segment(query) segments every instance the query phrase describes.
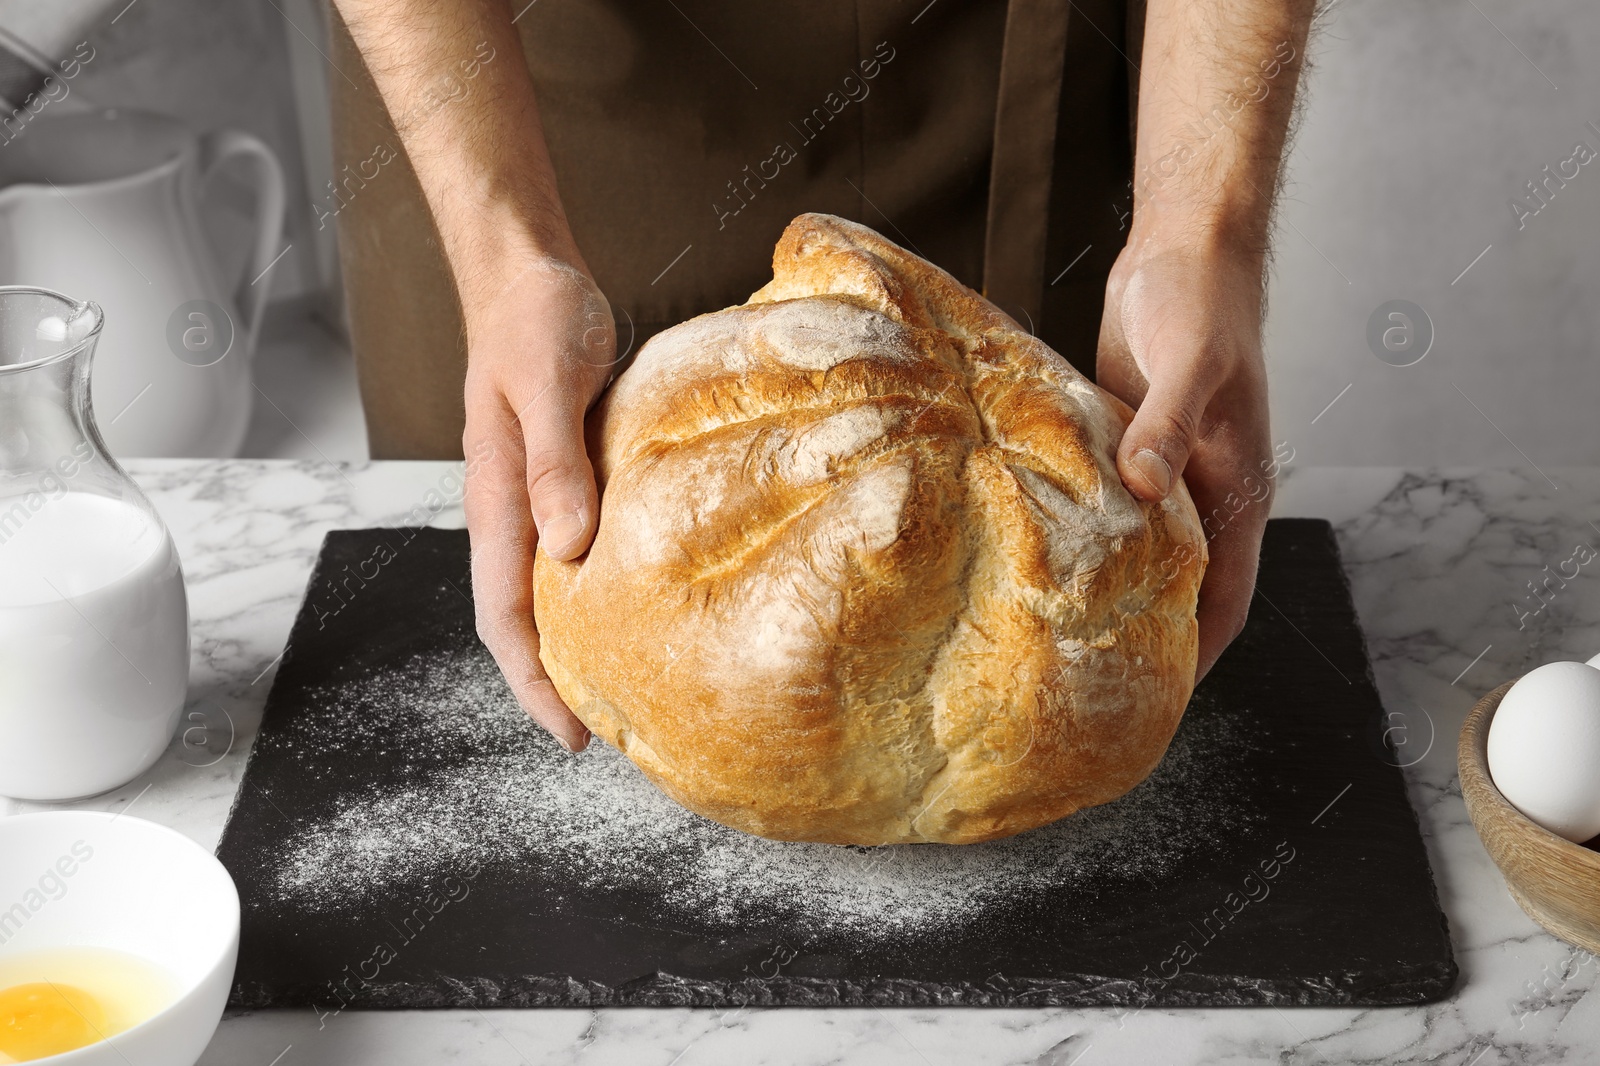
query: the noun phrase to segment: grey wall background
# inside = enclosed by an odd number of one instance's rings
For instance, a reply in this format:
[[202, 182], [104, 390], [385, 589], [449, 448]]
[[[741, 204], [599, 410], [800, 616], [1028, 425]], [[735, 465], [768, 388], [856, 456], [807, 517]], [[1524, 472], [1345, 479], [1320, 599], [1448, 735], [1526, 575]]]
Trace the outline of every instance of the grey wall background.
[[[1268, 340], [1275, 438], [1294, 443], [1298, 462], [1309, 464], [1555, 465], [1600, 462], [1596, 345], [1600, 342], [1600, 161], [1586, 166], [1520, 231], [1507, 201], [1582, 140], [1600, 151], [1600, 79], [1600, 9], [1590, 0], [1337, 0], [1325, 8], [1312, 44], [1304, 117], [1290, 159], [1271, 286]], [[331, 284], [335, 271], [329, 232], [317, 233], [310, 207], [327, 177], [325, 84], [332, 74], [320, 55], [323, 15], [318, 0], [139, 0], [92, 37], [100, 53], [78, 85], [95, 103], [129, 103], [172, 111], [200, 127], [239, 126], [276, 146], [290, 171], [290, 254], [273, 280], [277, 297], [305, 296]], [[1379, 361], [1366, 346], [1366, 321], [1379, 304], [1398, 297], [1425, 308], [1436, 328], [1433, 346], [1422, 362], [1401, 369]]]
[[[1275, 437], [1297, 445], [1297, 462], [1320, 464], [1553, 465], [1600, 462], [1600, 364], [1600, 160], [1588, 164], [1521, 231], [1507, 202], [1545, 167], [1567, 159], [1580, 139], [1599, 152], [1600, 100], [1600, 9], [1590, 0], [1556, 0], [1535, 4], [1506, 0], [1343, 0], [1327, 10], [1311, 49], [1315, 65], [1282, 205], [1267, 334]], [[1396, 368], [1377, 360], [1365, 342], [1367, 318], [1379, 304], [1399, 297], [1426, 309], [1437, 330], [1432, 350], [1415, 366]], [[1316, 416], [1349, 385], [1332, 409]]]

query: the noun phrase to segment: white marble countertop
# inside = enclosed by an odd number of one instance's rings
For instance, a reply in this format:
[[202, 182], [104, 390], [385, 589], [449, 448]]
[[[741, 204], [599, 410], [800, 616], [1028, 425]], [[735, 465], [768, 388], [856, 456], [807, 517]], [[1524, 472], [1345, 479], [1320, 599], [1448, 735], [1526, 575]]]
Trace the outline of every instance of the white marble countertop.
[[[1434, 734], [1428, 754], [1406, 770], [1449, 922], [1462, 978], [1448, 1001], [1421, 1008], [1152, 1010], [1121, 1018], [1117, 1011], [1060, 1009], [752, 1010], [658, 1009], [347, 1012], [320, 1023], [314, 1011], [249, 1012], [227, 1017], [202, 1062], [235, 1066], [445, 1062], [665, 1066], [722, 1063], [864, 1063], [915, 1066], [1005, 1064], [1438, 1062], [1457, 1066], [1600, 1061], [1598, 960], [1545, 934], [1515, 906], [1467, 820], [1456, 780], [1454, 741], [1477, 696], [1533, 665], [1600, 652], [1600, 594], [1581, 573], [1537, 612], [1527, 583], [1571, 555], [1578, 542], [1600, 547], [1600, 468], [1532, 472], [1298, 468], [1290, 465], [1282, 478], [1275, 514], [1326, 517], [1335, 523], [1385, 705], [1408, 714], [1417, 744]], [[130, 462], [129, 466], [172, 528], [186, 568], [194, 632], [189, 710], [211, 733], [220, 759], [175, 743], [156, 768], [121, 790], [76, 806], [135, 812], [215, 847], [321, 537], [328, 529], [416, 523], [460, 526], [459, 481], [448, 463]], [[0, 800], [0, 815], [40, 807]]]

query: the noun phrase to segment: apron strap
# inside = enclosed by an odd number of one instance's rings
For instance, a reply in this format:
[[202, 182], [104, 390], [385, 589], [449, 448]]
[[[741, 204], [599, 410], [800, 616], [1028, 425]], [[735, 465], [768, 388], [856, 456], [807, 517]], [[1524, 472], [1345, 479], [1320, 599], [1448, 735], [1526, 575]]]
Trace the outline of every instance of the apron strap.
[[1048, 212], [1070, 5], [1068, 0], [1008, 0], [999, 79], [984, 251], [984, 295], [1013, 316], [1025, 316], [1031, 329], [1037, 334], [1043, 298]]

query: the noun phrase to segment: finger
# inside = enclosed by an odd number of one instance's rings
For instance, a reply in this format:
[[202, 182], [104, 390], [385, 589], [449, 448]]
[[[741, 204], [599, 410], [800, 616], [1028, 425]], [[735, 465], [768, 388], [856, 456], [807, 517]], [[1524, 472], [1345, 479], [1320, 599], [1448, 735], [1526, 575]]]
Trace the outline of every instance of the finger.
[[1121, 441], [1117, 457], [1119, 474], [1128, 490], [1141, 499], [1154, 502], [1166, 498], [1175, 480], [1182, 474], [1199, 435], [1202, 418], [1216, 388], [1214, 375], [1206, 359], [1188, 359], [1174, 362], [1169, 372], [1156, 374]]
[[1199, 633], [1199, 650], [1196, 672], [1196, 685], [1210, 671], [1222, 654], [1244, 628], [1254, 593], [1261, 538], [1259, 531], [1229, 527], [1212, 540], [1209, 546], [1211, 559], [1200, 591], [1197, 614]]
[[1196, 673], [1196, 683], [1209, 672], [1221, 655], [1243, 629], [1253, 599], [1262, 538], [1270, 510], [1271, 483], [1248, 473], [1248, 467], [1232, 463], [1222, 464], [1222, 474], [1201, 459], [1209, 457], [1209, 445], [1198, 456], [1186, 481], [1208, 536], [1208, 562], [1198, 601], [1199, 648]]
[[539, 659], [540, 642], [535, 622], [532, 576], [536, 531], [528, 500], [522, 436], [509, 407], [496, 397], [483, 401], [488, 410], [470, 420], [464, 442], [467, 455], [474, 458], [466, 481], [465, 510], [472, 543], [471, 565], [478, 633], [501, 669], [520, 707], [569, 751], [581, 751], [588, 745], [589, 732], [560, 699]]
[[598, 496], [593, 469], [585, 447], [584, 421], [589, 396], [570, 384], [541, 386], [528, 397], [516, 396], [525, 458], [526, 496], [540, 545], [554, 559], [568, 561], [585, 553], [592, 540], [598, 523]]

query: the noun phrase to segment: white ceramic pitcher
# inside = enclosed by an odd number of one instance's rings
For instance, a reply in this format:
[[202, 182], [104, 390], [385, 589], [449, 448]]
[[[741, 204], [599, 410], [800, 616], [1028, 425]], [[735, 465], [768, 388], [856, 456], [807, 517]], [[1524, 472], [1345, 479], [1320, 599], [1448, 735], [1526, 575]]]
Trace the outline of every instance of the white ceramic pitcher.
[[[172, 117], [128, 109], [43, 115], [0, 149], [0, 284], [20, 284], [82, 294], [104, 307], [106, 324], [93, 374], [94, 401], [109, 450], [116, 456], [233, 456], [247, 432], [253, 397], [250, 364], [271, 279], [262, 276], [278, 255], [285, 200], [283, 173], [273, 152], [257, 138], [232, 130], [196, 135]], [[240, 155], [251, 157], [257, 186], [255, 243], [241, 279], [224, 279], [200, 219], [198, 205], [206, 183], [222, 161]]]

